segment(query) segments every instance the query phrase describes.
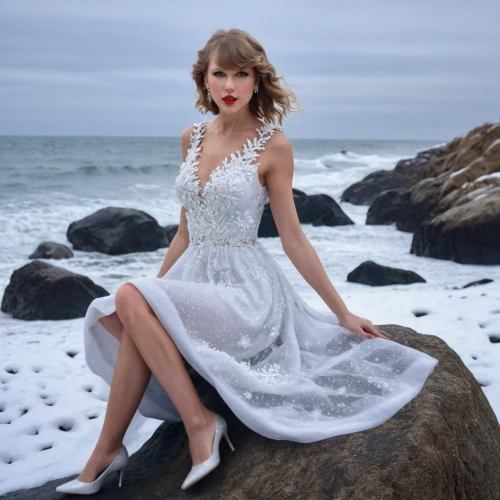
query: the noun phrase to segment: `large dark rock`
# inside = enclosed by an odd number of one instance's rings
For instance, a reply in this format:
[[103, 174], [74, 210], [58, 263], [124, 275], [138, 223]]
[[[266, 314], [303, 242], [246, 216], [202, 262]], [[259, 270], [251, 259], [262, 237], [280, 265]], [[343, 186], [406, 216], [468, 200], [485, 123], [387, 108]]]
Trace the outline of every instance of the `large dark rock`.
[[426, 283], [426, 280], [413, 271], [380, 265], [372, 261], [366, 261], [362, 263], [347, 275], [347, 281], [351, 282], [364, 284], [372, 286], [381, 286], [403, 284], [410, 284], [420, 282]]
[[[188, 367], [203, 403], [226, 418], [229, 436], [236, 449], [233, 454], [221, 440], [221, 463], [217, 468], [186, 491], [179, 489], [191, 467], [188, 440], [182, 423], [163, 423], [137, 453], [133, 455], [124, 475], [122, 488], [117, 488], [117, 474], [106, 480], [102, 489], [92, 498], [111, 500], [197, 499], [202, 500], [275, 500], [306, 499], [365, 500], [369, 499], [436, 500], [466, 499], [471, 500], [496, 500], [500, 489], [500, 425], [481, 387], [453, 349], [438, 337], [418, 333], [414, 330], [396, 325], [375, 325], [387, 336], [399, 343], [425, 352], [440, 360], [419, 394], [383, 424], [368, 430], [334, 437], [311, 443], [268, 439], [250, 430], [236, 418], [212, 387]], [[5, 500], [45, 500], [63, 497], [54, 492], [56, 486], [78, 476], [74, 475], [49, 482], [40, 487], [6, 494]]]
[[51, 241], [45, 241], [40, 243], [36, 249], [29, 257], [29, 259], [38, 259], [42, 258], [49, 259], [62, 259], [75, 257], [73, 253], [66, 245]]
[[12, 314], [13, 318], [27, 320], [58, 320], [84, 317], [89, 305], [95, 298], [110, 295], [107, 291], [87, 277], [39, 260], [35, 260], [14, 271], [6, 288], [2, 299], [1, 312]]
[[439, 207], [438, 202], [441, 188], [445, 181], [446, 175], [442, 175], [440, 179], [424, 179], [421, 181], [409, 191], [409, 195], [401, 199], [400, 214], [396, 222], [396, 228], [401, 231], [408, 232], [414, 232], [425, 221], [432, 218], [442, 212], [444, 209]]
[[[264, 208], [262, 216], [258, 230], [258, 237], [274, 237], [279, 236], [269, 203], [267, 203]], [[297, 198], [306, 197], [306, 193], [302, 191], [292, 187], [292, 191], [293, 197], [295, 202]]]
[[[298, 217], [301, 224], [311, 224], [314, 226], [330, 226], [355, 224], [344, 212], [333, 198], [325, 194], [308, 195], [301, 191], [293, 189], [293, 197]], [[265, 205], [261, 221], [258, 232], [258, 237], [275, 237], [279, 235], [272, 213], [269, 203]]]
[[381, 170], [370, 173], [361, 180], [348, 187], [341, 195], [341, 201], [351, 203], [355, 205], [371, 205], [377, 196], [382, 192], [389, 189], [393, 190], [396, 189], [403, 191], [408, 187], [403, 178], [394, 176], [392, 171], [384, 170]]
[[304, 191], [294, 188], [292, 188], [292, 193], [294, 198], [302, 197], [307, 195]]
[[300, 222], [306, 224], [311, 224], [314, 226], [326, 226], [349, 225], [354, 223], [343, 211], [335, 200], [327, 194], [316, 194], [303, 197], [295, 198], [295, 204]]
[[[423, 196], [417, 197], [412, 195], [412, 190], [405, 191], [397, 190], [390, 190], [384, 191], [377, 196], [367, 212], [366, 225], [378, 225], [395, 223], [397, 229], [404, 232], [413, 232], [426, 220], [438, 215], [444, 210], [436, 204], [437, 194], [437, 183], [432, 183], [426, 191], [419, 191]], [[425, 179], [419, 183], [423, 184], [428, 181]]]
[[396, 222], [405, 216], [405, 210], [411, 203], [410, 191], [392, 190], [386, 190], [377, 196], [367, 212], [366, 223], [368, 225], [387, 225]]
[[67, 232], [67, 238], [73, 245], [74, 250], [95, 251], [112, 255], [125, 254], [135, 252], [153, 251], [159, 248], [168, 247], [168, 240], [163, 227], [159, 225], [155, 218], [143, 211], [134, 209], [118, 207], [106, 207], [78, 221], [72, 222], [69, 226]]
[[269, 203], [265, 205], [260, 223], [258, 230], [258, 238], [272, 237], [276, 237], [280, 235], [279, 234], [272, 213]]
[[408, 196], [401, 199], [402, 202], [400, 214], [396, 221], [396, 229], [403, 232], [414, 233], [425, 220], [432, 219], [434, 214], [432, 205], [421, 203], [414, 203]]
[[[410, 253], [420, 256], [450, 260], [461, 264], [500, 265], [500, 214], [488, 220], [488, 214], [478, 209], [476, 218], [470, 212], [466, 219], [465, 212], [463, 220], [459, 218], [454, 220], [446, 217], [448, 212], [432, 220], [426, 221], [418, 227], [413, 236]], [[464, 206], [464, 212], [468, 208]]]

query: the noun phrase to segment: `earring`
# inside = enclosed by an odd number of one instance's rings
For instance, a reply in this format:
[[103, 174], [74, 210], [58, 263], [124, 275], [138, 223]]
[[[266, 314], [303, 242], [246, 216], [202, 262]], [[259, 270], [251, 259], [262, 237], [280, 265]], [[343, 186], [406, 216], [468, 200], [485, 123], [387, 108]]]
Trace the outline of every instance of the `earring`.
[[209, 103], [213, 101], [212, 100], [211, 94], [209, 89], [207, 89], [207, 99]]
[[258, 92], [258, 86], [255, 90], [254, 88], [254, 93], [257, 94]]

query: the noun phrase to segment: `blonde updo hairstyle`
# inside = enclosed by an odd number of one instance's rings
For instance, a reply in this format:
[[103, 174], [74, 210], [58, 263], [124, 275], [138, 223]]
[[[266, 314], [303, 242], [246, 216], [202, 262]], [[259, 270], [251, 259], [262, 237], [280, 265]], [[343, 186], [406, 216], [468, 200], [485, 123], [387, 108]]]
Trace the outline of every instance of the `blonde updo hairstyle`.
[[[219, 29], [214, 32], [202, 50], [198, 51], [198, 58], [192, 69], [192, 77], [196, 84], [197, 90], [197, 99], [195, 108], [202, 113], [210, 112], [217, 116], [221, 111], [213, 99], [210, 103], [207, 98], [207, 90], [205, 86], [205, 77], [211, 57], [215, 54], [215, 59], [220, 66], [226, 69], [234, 70], [248, 66], [253, 67], [258, 85], [258, 93], [253, 93], [249, 106], [251, 112], [258, 118], [268, 123], [283, 125], [283, 120], [289, 112], [297, 111], [303, 109], [298, 103], [297, 99], [293, 92], [280, 86], [280, 80], [287, 84], [283, 77], [277, 75], [276, 69], [269, 61], [263, 47], [253, 36], [242, 30], [234, 28], [227, 30]], [[297, 104], [298, 108], [292, 108], [291, 103]]]

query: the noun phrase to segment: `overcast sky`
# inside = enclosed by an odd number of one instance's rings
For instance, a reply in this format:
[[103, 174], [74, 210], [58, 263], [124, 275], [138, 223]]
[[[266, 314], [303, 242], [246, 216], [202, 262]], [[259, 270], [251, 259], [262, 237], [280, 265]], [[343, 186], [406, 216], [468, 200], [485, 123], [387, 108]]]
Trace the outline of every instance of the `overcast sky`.
[[487, 121], [498, 121], [500, 114], [500, 0], [304, 0], [195, 1], [111, 0], [1, 0], [0, 9], [0, 135], [137, 135], [178, 136], [187, 125], [206, 118], [194, 109], [195, 89], [190, 73], [198, 52], [216, 29], [236, 27], [250, 32], [262, 43], [271, 62], [292, 87], [304, 109], [283, 125], [289, 138], [404, 138], [447, 140]]

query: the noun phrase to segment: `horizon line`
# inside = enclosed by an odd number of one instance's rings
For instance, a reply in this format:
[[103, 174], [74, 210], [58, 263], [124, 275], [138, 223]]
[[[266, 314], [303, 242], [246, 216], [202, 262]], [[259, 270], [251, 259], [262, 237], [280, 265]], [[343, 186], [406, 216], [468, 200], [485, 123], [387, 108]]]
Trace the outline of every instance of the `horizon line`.
[[[84, 135], [72, 134], [68, 135], [52, 134], [0, 134], [0, 137], [21, 137], [72, 138], [84, 137], [85, 138], [149, 138], [180, 139], [180, 136], [152, 135]], [[286, 136], [291, 140], [371, 140], [382, 141], [386, 140], [397, 141], [421, 141], [430, 142], [434, 141], [449, 142], [454, 139], [446, 139], [426, 138], [422, 139], [416, 138], [399, 138], [395, 137], [391, 138], [371, 137], [294, 137]]]

